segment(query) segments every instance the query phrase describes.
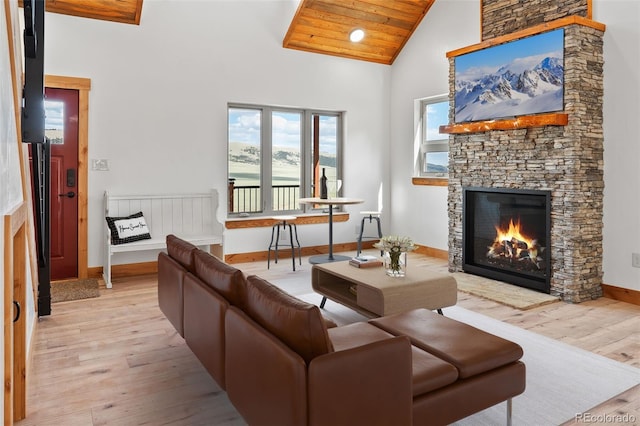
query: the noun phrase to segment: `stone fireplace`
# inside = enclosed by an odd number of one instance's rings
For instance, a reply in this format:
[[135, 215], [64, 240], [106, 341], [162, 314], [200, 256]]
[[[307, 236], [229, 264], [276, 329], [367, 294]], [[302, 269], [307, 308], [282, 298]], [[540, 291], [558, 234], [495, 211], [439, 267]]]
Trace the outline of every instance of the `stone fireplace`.
[[[448, 201], [449, 233], [449, 271], [465, 271], [465, 234], [463, 208], [465, 188], [486, 188], [490, 190], [541, 191], [548, 194], [549, 230], [544, 242], [548, 272], [544, 289], [537, 289], [560, 297], [567, 302], [580, 302], [600, 297], [602, 293], [603, 162], [602, 100], [603, 96], [603, 43], [604, 25], [591, 21], [587, 0], [570, 0], [564, 2], [566, 9], [559, 11], [556, 0], [533, 0], [524, 7], [507, 0], [484, 0], [482, 4], [483, 42], [478, 49], [495, 38], [500, 42], [506, 41], [505, 34], [499, 33], [504, 28], [513, 33], [514, 39], [553, 28], [564, 28], [564, 111], [559, 115], [565, 119], [547, 123], [533, 116], [464, 125], [450, 125], [440, 131], [450, 133]], [[454, 92], [454, 59], [456, 52], [450, 52], [450, 97]], [[453, 123], [453, 107], [450, 112], [450, 122]]]

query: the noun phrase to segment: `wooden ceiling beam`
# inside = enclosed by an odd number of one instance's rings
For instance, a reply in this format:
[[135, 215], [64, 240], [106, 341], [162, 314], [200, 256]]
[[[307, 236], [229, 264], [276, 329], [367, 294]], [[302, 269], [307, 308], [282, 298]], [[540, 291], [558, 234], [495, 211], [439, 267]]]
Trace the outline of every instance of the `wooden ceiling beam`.
[[383, 8], [378, 9], [385, 9], [381, 14], [377, 8], [364, 8], [360, 10], [350, 8], [342, 6], [324, 4], [323, 2], [318, 2], [312, 9], [317, 11], [329, 13], [343, 17], [357, 20], [368, 23], [374, 23], [383, 24], [404, 29], [409, 30], [413, 27], [413, 22], [410, 16], [404, 15], [400, 18], [391, 9]]
[[[298, 36], [293, 40], [298, 47], [306, 47], [319, 46], [323, 48], [323, 50], [329, 50], [335, 53], [347, 54], [354, 51], [354, 48], [347, 42], [336, 41], [335, 39], [320, 37], [322, 36], [315, 36], [312, 38], [307, 37], [297, 38]], [[392, 48], [386, 48], [375, 45], [377, 46], [360, 45], [358, 47], [358, 53], [363, 55], [367, 54], [376, 57], [387, 57], [395, 50]]]
[[364, 27], [369, 31], [375, 31], [391, 35], [402, 38], [406, 38], [410, 33], [407, 29], [381, 23], [367, 22], [354, 18], [350, 18], [330, 13], [324, 13], [313, 10], [306, 10], [298, 19], [298, 23], [327, 28], [340, 28], [344, 29], [346, 33], [351, 30], [357, 27]]
[[345, 26], [340, 28], [334, 26], [317, 24], [311, 21], [300, 20], [300, 23], [297, 28], [297, 32], [303, 35], [310, 36], [322, 36], [335, 39], [346, 43], [356, 49], [360, 45], [379, 44], [385, 47], [392, 47], [396, 49], [400, 47], [404, 41], [406, 37], [390, 34], [384, 31], [368, 29], [366, 39], [360, 43], [354, 44], [348, 39], [348, 35], [352, 27]]

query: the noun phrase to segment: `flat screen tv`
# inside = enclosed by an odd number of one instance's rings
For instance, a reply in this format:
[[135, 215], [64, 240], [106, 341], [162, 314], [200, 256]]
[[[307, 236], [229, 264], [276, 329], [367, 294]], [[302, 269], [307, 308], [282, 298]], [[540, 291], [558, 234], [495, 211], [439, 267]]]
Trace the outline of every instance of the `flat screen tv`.
[[557, 29], [458, 56], [454, 58], [455, 76], [455, 92], [454, 96], [455, 116], [455, 123], [489, 120], [560, 111], [564, 109], [564, 29]]

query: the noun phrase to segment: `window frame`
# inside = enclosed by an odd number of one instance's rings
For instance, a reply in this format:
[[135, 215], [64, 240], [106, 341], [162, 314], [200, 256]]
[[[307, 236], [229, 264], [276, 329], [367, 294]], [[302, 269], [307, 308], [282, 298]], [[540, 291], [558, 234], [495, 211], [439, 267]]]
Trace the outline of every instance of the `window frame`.
[[[260, 201], [261, 207], [260, 211], [250, 212], [231, 212], [227, 208], [227, 218], [234, 218], [250, 217], [252, 218], [277, 215], [296, 214], [327, 209], [326, 206], [303, 204], [294, 209], [288, 210], [273, 210], [272, 179], [273, 128], [272, 121], [273, 114], [278, 112], [291, 113], [300, 113], [300, 136], [301, 140], [300, 149], [300, 185], [299, 198], [314, 197], [314, 167], [312, 155], [313, 145], [313, 126], [312, 122], [314, 115], [336, 116], [336, 179], [342, 179], [342, 153], [344, 137], [343, 133], [345, 112], [307, 108], [301, 108], [272, 105], [253, 104], [230, 102], [227, 105], [227, 155], [229, 155], [229, 127], [230, 109], [261, 110], [260, 147]], [[227, 179], [230, 178], [229, 162], [227, 158]], [[227, 189], [227, 201], [230, 194]], [[336, 206], [334, 210], [341, 210]]]
[[429, 152], [439, 152], [448, 154], [449, 148], [449, 135], [443, 134], [441, 139], [427, 140], [427, 116], [426, 112], [428, 105], [446, 102], [448, 103], [447, 118], [450, 113], [451, 103], [448, 94], [441, 94], [432, 96], [416, 99], [414, 105], [415, 109], [414, 113], [415, 127], [416, 132], [415, 137], [415, 148], [414, 153], [415, 175], [421, 177], [448, 179], [448, 173], [438, 172], [429, 172], [425, 171], [426, 154]]

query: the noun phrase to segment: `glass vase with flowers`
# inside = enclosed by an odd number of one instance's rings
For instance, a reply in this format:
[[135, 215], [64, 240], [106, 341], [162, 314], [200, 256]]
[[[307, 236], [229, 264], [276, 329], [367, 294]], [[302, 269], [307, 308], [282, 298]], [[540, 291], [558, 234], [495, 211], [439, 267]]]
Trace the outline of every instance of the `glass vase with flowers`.
[[384, 252], [383, 258], [386, 274], [392, 277], [404, 277], [406, 273], [407, 257], [407, 253], [416, 249], [416, 247], [411, 238], [398, 236], [385, 236], [373, 245]]

